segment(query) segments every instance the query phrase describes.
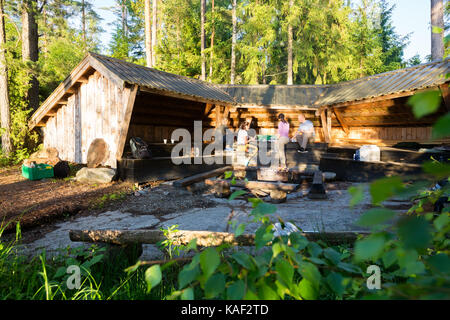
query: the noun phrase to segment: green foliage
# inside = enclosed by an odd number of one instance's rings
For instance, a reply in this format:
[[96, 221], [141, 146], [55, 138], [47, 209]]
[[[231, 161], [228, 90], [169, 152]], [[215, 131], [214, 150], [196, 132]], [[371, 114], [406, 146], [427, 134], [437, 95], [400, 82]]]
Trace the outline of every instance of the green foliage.
[[420, 118], [433, 113], [437, 111], [441, 103], [441, 97], [439, 91], [427, 91], [418, 93], [413, 96], [408, 100], [408, 104], [413, 106], [413, 112], [416, 118]]
[[[345, 0], [332, 0], [328, 1], [310, 0], [306, 1], [294, 0], [291, 7], [287, 1], [266, 0], [262, 1], [237, 1], [237, 30], [236, 83], [249, 84], [263, 83], [278, 84], [286, 84], [286, 73], [288, 26], [291, 25], [293, 30], [293, 58], [294, 84], [324, 84], [353, 79], [404, 67], [403, 51], [409, 36], [398, 37], [391, 22], [393, 6], [389, 7], [387, 2], [364, 1], [364, 5], [356, 4], [352, 7]], [[201, 71], [200, 46], [200, 2], [191, 0], [171, 0], [159, 2], [156, 58], [156, 68], [173, 73], [199, 78]], [[230, 1], [216, 0], [213, 16], [210, 0], [207, 2], [205, 31], [206, 35], [206, 46], [205, 53], [207, 68], [212, 67], [212, 74], [208, 76], [209, 80], [218, 83], [228, 83], [230, 75], [232, 20]], [[113, 39], [109, 46], [110, 54], [118, 58], [144, 64], [144, 0], [117, 0], [115, 8], [111, 8], [117, 18], [114, 24]], [[211, 38], [214, 29], [214, 46], [211, 48]], [[122, 15], [122, 7], [126, 7], [126, 15]], [[416, 58], [411, 64], [418, 62]]]

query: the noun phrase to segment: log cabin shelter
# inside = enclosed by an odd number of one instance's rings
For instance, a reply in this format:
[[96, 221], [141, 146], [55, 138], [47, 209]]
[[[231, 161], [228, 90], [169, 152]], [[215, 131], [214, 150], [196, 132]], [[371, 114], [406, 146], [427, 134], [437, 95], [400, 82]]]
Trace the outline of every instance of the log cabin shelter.
[[[430, 142], [432, 125], [438, 117], [450, 111], [447, 74], [450, 60], [438, 61], [331, 85], [219, 85], [157, 70], [94, 53], [88, 53], [69, 75], [42, 104], [30, 118], [29, 128], [42, 128], [44, 147], [53, 147], [57, 149], [62, 160], [86, 164], [89, 146], [96, 139], [103, 139], [108, 146], [109, 154], [103, 164], [116, 169], [119, 160], [127, 157], [128, 143], [131, 136], [139, 136], [150, 144], [162, 144], [164, 139], [170, 140], [172, 131], [178, 128], [193, 130], [195, 120], [202, 121], [203, 129], [216, 127], [226, 118], [230, 127], [236, 129], [242, 121], [250, 121], [259, 134], [272, 134], [276, 131], [278, 113], [284, 113], [290, 123], [291, 131], [296, 130], [299, 124], [297, 116], [300, 111], [315, 124], [316, 140], [332, 144], [364, 144], [393, 145], [399, 142]], [[443, 97], [441, 106], [435, 114], [416, 120], [407, 102], [409, 97], [418, 92], [430, 89], [439, 90]]]

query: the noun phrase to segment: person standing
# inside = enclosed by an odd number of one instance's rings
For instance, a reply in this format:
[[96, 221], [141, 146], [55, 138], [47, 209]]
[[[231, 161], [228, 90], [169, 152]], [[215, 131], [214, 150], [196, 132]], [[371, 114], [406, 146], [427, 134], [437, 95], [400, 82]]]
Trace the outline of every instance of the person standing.
[[289, 131], [290, 127], [288, 122], [286, 121], [285, 116], [285, 115], [281, 113], [278, 117], [279, 121], [278, 126], [278, 139], [277, 143], [278, 153], [278, 162], [281, 168], [285, 168], [287, 167], [286, 160], [285, 145], [290, 141], [289, 138]]
[[309, 152], [306, 149], [309, 140], [314, 138], [315, 136], [314, 126], [313, 124], [310, 120], [306, 120], [306, 119], [303, 113], [298, 114], [298, 119], [300, 123], [298, 130], [297, 130], [295, 138], [298, 143], [300, 148], [299, 148], [298, 152], [303, 153]]

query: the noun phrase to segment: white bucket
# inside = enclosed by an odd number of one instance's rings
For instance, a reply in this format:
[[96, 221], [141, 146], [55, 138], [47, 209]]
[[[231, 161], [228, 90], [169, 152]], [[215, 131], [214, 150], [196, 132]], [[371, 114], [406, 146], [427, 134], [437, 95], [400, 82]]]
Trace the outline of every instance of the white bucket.
[[380, 155], [380, 149], [378, 146], [374, 145], [364, 145], [359, 149], [360, 157], [360, 161], [380, 161], [381, 156]]

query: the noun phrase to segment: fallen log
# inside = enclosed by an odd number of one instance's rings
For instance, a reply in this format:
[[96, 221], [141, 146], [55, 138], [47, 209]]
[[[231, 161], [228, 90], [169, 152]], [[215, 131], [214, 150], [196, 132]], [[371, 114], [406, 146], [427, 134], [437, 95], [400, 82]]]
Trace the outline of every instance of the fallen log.
[[[167, 239], [161, 230], [70, 230], [69, 235], [71, 240], [77, 242], [98, 242], [118, 245], [143, 244], [155, 244], [160, 241]], [[172, 233], [168, 237], [177, 245], [187, 245], [192, 239], [197, 239], [197, 245], [202, 247], [217, 246], [224, 244], [229, 244], [239, 246], [250, 246], [254, 245], [255, 234], [246, 234], [236, 237], [233, 233], [204, 231], [195, 231], [182, 230]], [[314, 241], [321, 240], [330, 244], [353, 243], [359, 235], [367, 235], [370, 233], [364, 232], [306, 232], [300, 233], [310, 241]]]
[[[167, 239], [162, 230], [70, 230], [69, 234], [71, 241], [86, 242], [99, 242], [120, 245], [137, 243], [146, 244], [155, 244], [160, 241]], [[189, 231], [179, 230], [181, 231], [171, 233], [168, 238], [172, 240], [175, 245], [179, 245], [188, 244], [192, 239], [197, 239], [197, 245], [202, 246], [218, 246], [225, 243], [244, 246], [249, 245], [253, 245], [254, 235], [242, 235], [236, 238], [233, 233], [202, 231]]]
[[202, 181], [208, 178], [215, 177], [220, 175], [227, 171], [231, 171], [233, 167], [229, 166], [225, 166], [225, 167], [220, 168], [206, 172], [201, 173], [193, 175], [189, 177], [174, 181], [172, 186], [179, 187], [185, 187], [190, 185], [194, 183]]
[[225, 184], [232, 186], [250, 189], [258, 189], [277, 190], [281, 191], [290, 192], [295, 191], [299, 186], [298, 184], [294, 184], [278, 182], [274, 182], [252, 181], [236, 180], [236, 184], [231, 184], [231, 181], [220, 179], [206, 179], [205, 184], [213, 186], [218, 183]]

